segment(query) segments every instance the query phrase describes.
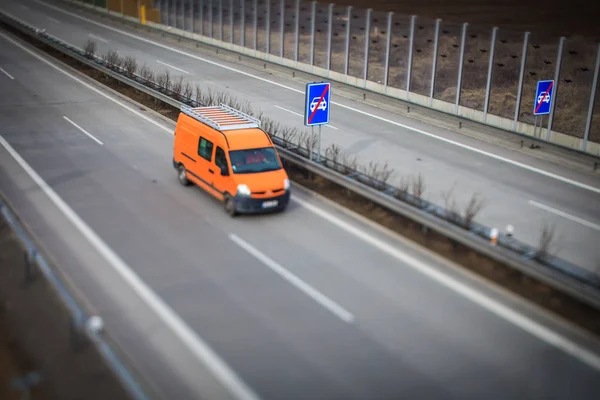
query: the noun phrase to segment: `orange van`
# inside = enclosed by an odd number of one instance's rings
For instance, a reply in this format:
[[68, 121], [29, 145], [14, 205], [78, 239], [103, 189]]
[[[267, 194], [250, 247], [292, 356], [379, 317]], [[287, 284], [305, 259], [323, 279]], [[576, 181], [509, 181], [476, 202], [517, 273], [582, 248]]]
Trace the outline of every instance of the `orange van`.
[[177, 169], [180, 183], [186, 186], [192, 182], [223, 202], [226, 212], [233, 216], [239, 213], [252, 213], [270, 211], [283, 211], [287, 207], [290, 197], [290, 184], [288, 176], [282, 165], [280, 158], [269, 135], [261, 129], [259, 120], [225, 105], [193, 108], [182, 104], [174, 135], [173, 167]]

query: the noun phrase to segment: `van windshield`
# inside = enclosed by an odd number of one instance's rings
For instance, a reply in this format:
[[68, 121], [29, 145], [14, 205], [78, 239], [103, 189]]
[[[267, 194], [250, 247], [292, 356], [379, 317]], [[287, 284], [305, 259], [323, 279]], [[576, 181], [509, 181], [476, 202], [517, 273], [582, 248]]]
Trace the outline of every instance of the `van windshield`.
[[229, 154], [233, 171], [233, 173], [238, 174], [257, 173], [278, 170], [282, 168], [274, 148], [272, 147], [267, 147], [265, 148], [260, 148], [243, 150], [229, 151]]

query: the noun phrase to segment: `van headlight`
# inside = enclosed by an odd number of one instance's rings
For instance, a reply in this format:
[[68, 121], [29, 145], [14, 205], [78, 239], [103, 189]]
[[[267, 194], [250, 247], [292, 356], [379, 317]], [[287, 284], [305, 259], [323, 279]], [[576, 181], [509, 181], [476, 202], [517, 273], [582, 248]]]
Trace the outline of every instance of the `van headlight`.
[[290, 183], [289, 179], [285, 178], [287, 179], [284, 179], [284, 190], [288, 190], [290, 187]]
[[250, 196], [251, 194], [251, 192], [249, 188], [246, 184], [239, 184], [237, 187], [237, 194], [239, 195], [246, 196]]

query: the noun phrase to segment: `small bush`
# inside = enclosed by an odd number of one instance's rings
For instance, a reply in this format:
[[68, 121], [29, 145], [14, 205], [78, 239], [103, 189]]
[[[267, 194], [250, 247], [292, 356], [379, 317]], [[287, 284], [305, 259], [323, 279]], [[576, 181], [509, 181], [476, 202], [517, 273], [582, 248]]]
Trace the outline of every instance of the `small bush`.
[[121, 59], [117, 51], [113, 50], [109, 50], [103, 57], [105, 62], [112, 68], [119, 68], [121, 64]]
[[97, 47], [96, 43], [93, 41], [88, 39], [84, 46], [84, 52], [86, 57], [91, 59], [94, 58], [94, 57]]
[[160, 88], [161, 88], [165, 91], [170, 91], [172, 83], [170, 74], [168, 70], [166, 70], [162, 73], [160, 73], [157, 77], [157, 82], [156, 82]]
[[390, 169], [387, 162], [382, 165], [376, 162], [370, 161], [368, 165], [360, 168], [361, 172], [373, 180], [373, 186], [378, 189], [381, 190], [385, 189], [388, 181], [393, 172], [393, 169]]
[[178, 80], [173, 83], [172, 90], [174, 94], [180, 98], [183, 92], [183, 77], [180, 76]]
[[187, 100], [192, 100], [193, 90], [193, 89], [192, 85], [188, 82], [187, 82], [183, 90], [183, 97]]
[[475, 217], [477, 216], [486, 203], [484, 199], [480, 198], [476, 192], [471, 198], [465, 209], [464, 216], [464, 224], [466, 229], [470, 229]]
[[409, 192], [410, 186], [411, 181], [409, 177], [408, 177], [402, 176], [404, 177], [401, 177], [397, 187], [397, 189], [395, 197], [401, 200], [406, 200]]
[[125, 69], [128, 74], [133, 75], [136, 73], [138, 67], [137, 65], [137, 61], [134, 57], [128, 56], [123, 60], [122, 65], [124, 69]]
[[140, 69], [139, 74], [143, 80], [147, 83], [153, 83], [154, 81], [154, 72], [150, 69], [144, 64]]
[[541, 261], [545, 261], [550, 254], [550, 248], [553, 246], [555, 237], [555, 230], [554, 226], [549, 226], [545, 223], [540, 236], [539, 243], [537, 251], [535, 257], [536, 260]]
[[412, 195], [417, 199], [421, 200], [426, 188], [425, 182], [423, 177], [421, 173], [420, 173], [415, 177], [413, 177], [412, 184]]

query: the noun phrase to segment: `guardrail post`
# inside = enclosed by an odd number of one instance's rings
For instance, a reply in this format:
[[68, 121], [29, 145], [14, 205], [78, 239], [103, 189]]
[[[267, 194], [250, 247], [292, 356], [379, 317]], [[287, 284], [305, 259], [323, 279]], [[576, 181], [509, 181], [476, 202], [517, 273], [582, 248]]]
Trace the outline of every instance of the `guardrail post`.
[[229, 6], [230, 32], [230, 43], [233, 44], [234, 42], [234, 0], [230, 0]]
[[582, 143], [582, 150], [587, 152], [588, 139], [594, 110], [596, 90], [600, 68], [600, 43], [597, 50], [597, 55], [595, 68], [591, 90], [589, 106], [588, 107], [588, 114], [586, 120], [583, 142]]
[[492, 75], [493, 71], [493, 67], [495, 52], [495, 46], [498, 27], [494, 27], [492, 31], [492, 36], [491, 41], [489, 61], [488, 68], [488, 73], [486, 87], [484, 106], [484, 122], [488, 121], [487, 120], [487, 116], [489, 107], [489, 102], [490, 96]]
[[461, 42], [458, 71], [458, 75], [456, 93], [456, 97], [455, 112], [458, 116], [459, 110], [460, 100], [462, 88], [462, 80], [464, 61], [464, 57], [466, 41], [466, 37], [467, 33], [468, 23], [463, 23], [461, 41]]
[[389, 73], [390, 56], [391, 46], [392, 30], [392, 26], [393, 12], [388, 12], [387, 25], [387, 29], [386, 52], [385, 62], [384, 75], [384, 93], [387, 93]]
[[254, 49], [256, 52], [257, 48], [257, 21], [258, 15], [257, 4], [257, 0], [253, 0], [253, 17], [254, 37], [253, 39], [254, 43]]
[[435, 26], [434, 49], [432, 63], [431, 82], [430, 86], [429, 105], [431, 108], [433, 101], [435, 87], [438, 56], [439, 42], [439, 37], [440, 25], [442, 20], [438, 18], [436, 21]]
[[209, 0], [208, 6], [209, 8], [209, 26], [210, 38], [212, 38], [214, 37], [213, 18], [213, 0]]
[[364, 72], [363, 70], [364, 87], [366, 88], [367, 84], [368, 68], [369, 58], [370, 36], [370, 28], [372, 9], [368, 8], [366, 13], [365, 42], [365, 48], [364, 52], [365, 56], [364, 61]]
[[271, 42], [270, 38], [271, 18], [270, 13], [271, 15], [271, 2], [270, 0], [266, 0], [266, 7], [265, 30], [266, 34], [265, 38], [266, 42], [266, 53], [270, 55], [270, 42]]
[[315, 42], [316, 18], [316, 6], [317, 2], [312, 0], [311, 5], [311, 35], [310, 56], [310, 66], [314, 65]]
[[412, 15], [411, 18], [410, 28], [409, 51], [409, 56], [407, 68], [406, 87], [406, 99], [409, 99], [410, 88], [411, 84], [412, 66], [413, 55], [414, 39], [414, 29], [415, 25], [416, 15]]
[[546, 140], [549, 141], [551, 137], [551, 132], [553, 120], [554, 115], [557, 101], [560, 73], [564, 43], [566, 39], [565, 37], [561, 37], [559, 41], [559, 46], [557, 54], [557, 58], [554, 77], [554, 84], [553, 91], [554, 95], [552, 96], [550, 108], [550, 112], [547, 125]]
[[515, 131], [517, 130], [518, 118], [519, 117], [521, 100], [524, 78], [527, 54], [528, 43], [530, 32], [525, 32], [524, 37], [522, 49], [521, 61], [519, 79], [518, 85], [517, 94], [513, 124], [513, 130]]
[[298, 62], [299, 56], [299, 30], [300, 8], [300, 0], [296, 0], [295, 21], [295, 62]]
[[219, 32], [220, 36], [218, 40], [223, 41], [223, 32], [224, 34], [223, 27], [223, 12], [222, 1], [224, 0], [217, 0], [219, 1], [218, 5], [219, 15]]
[[344, 73], [347, 77], [349, 70], [350, 45], [351, 24], [352, 8], [352, 6], [347, 6], [347, 10], [346, 33], [345, 56], [345, 66]]
[[328, 34], [327, 61], [327, 65], [326, 67], [329, 72], [331, 71], [331, 59], [332, 43], [333, 13], [333, 9], [335, 5], [334, 3], [330, 3], [328, 7]]
[[285, 0], [280, 0], [280, 31], [281, 29], [280, 36], [280, 57], [284, 59], [284, 50], [285, 28]]

